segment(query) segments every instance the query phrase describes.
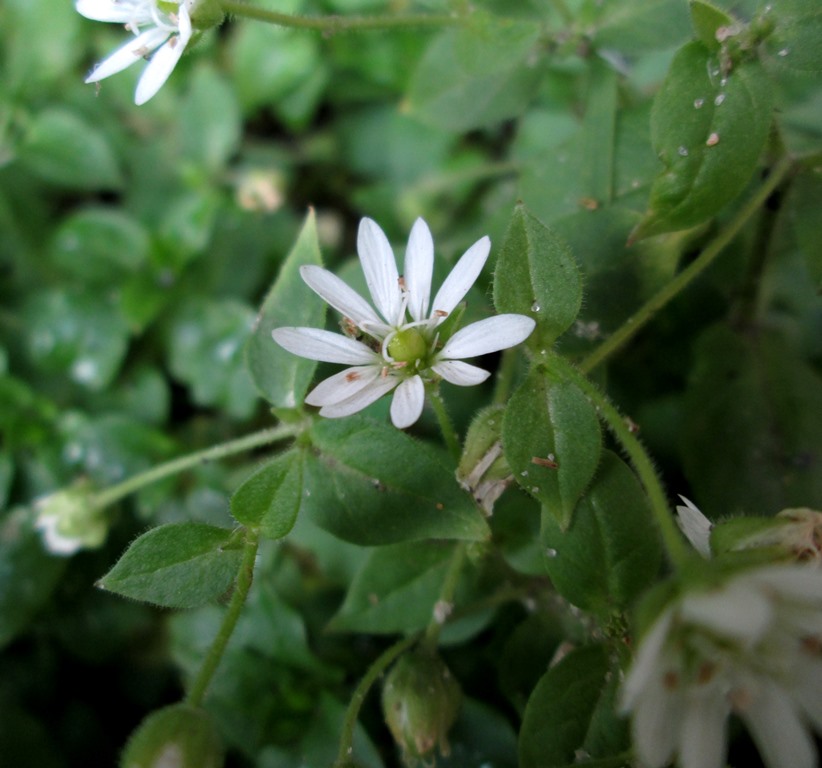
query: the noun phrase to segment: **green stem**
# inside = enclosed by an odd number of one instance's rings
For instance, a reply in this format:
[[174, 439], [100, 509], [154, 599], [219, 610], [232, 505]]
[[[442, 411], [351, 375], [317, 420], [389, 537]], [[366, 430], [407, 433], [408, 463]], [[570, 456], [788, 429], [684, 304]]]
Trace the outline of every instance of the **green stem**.
[[220, 459], [294, 436], [303, 431], [305, 424], [299, 423], [273, 427], [184, 456], [156, 466], [94, 495], [90, 502], [97, 508], [101, 509], [147, 485], [157, 482], [166, 477], [179, 473], [197, 465]]
[[385, 650], [374, 662], [369, 668], [354, 692], [346, 714], [337, 757], [333, 768], [340, 768], [351, 764], [351, 756], [353, 749], [354, 733], [360, 710], [372, 686], [392, 662], [418, 641], [418, 634], [414, 634], [397, 642]]
[[611, 430], [627, 454], [644, 487], [649, 499], [652, 511], [671, 561], [677, 567], [690, 560], [692, 555], [673, 518], [660, 480], [646, 451], [615, 406], [611, 404], [607, 397], [576, 368], [560, 355], [553, 354], [547, 364], [578, 386], [597, 410], [599, 416]]
[[441, 432], [447, 447], [456, 461], [459, 461], [462, 454], [461, 444], [459, 438], [448, 414], [441, 396], [437, 389], [432, 389], [429, 392], [432, 405], [440, 427]]
[[442, 617], [438, 615], [440, 606], [452, 607], [454, 597], [466, 556], [466, 542], [458, 542], [451, 557], [438, 599], [432, 611], [432, 617], [426, 629], [423, 644], [426, 648], [432, 652], [436, 650], [440, 633], [448, 615]]
[[518, 355], [518, 350], [514, 348], [509, 348], [503, 351], [499, 368], [497, 373], [493, 395], [492, 404], [497, 405], [504, 405], [509, 399], [513, 385], [514, 377], [516, 370]]
[[696, 259], [678, 274], [586, 358], [579, 365], [580, 371], [587, 374], [620, 348], [629, 340], [663, 308], [707, 268], [733, 239], [752, 216], [782, 181], [793, 165], [793, 161], [788, 157], [783, 157], [776, 165], [756, 193], [737, 213], [727, 225]]
[[318, 31], [329, 34], [348, 31], [366, 31], [426, 27], [440, 27], [457, 25], [461, 23], [460, 15], [442, 14], [422, 14], [355, 16], [345, 16], [333, 15], [318, 17], [303, 16], [283, 13], [254, 6], [240, 0], [219, 0], [223, 12], [229, 15], [248, 18], [280, 26]]
[[234, 591], [220, 628], [186, 697], [185, 702], [193, 706], [200, 706], [203, 700], [208, 686], [222, 658], [229, 640], [232, 635], [244, 605], [253, 580], [254, 567], [259, 544], [259, 535], [257, 531], [247, 530], [242, 560], [236, 579]]

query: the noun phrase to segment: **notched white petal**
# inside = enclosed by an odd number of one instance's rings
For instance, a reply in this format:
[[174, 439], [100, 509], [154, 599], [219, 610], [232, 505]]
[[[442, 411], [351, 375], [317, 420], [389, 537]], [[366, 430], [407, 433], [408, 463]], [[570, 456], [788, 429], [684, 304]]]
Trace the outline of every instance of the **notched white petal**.
[[408, 310], [413, 320], [418, 321], [426, 319], [429, 305], [434, 259], [434, 243], [429, 229], [424, 219], [418, 218], [414, 224], [410, 234], [405, 257], [404, 268], [404, 280], [409, 295]]
[[135, 104], [142, 105], [155, 95], [166, 81], [180, 59], [191, 36], [191, 24], [186, 6], [182, 5], [179, 12], [180, 34], [171, 36], [154, 54], [145, 69], [139, 81], [135, 94]]
[[397, 324], [402, 304], [402, 299], [396, 262], [389, 241], [380, 227], [372, 219], [364, 218], [359, 225], [357, 247], [366, 282], [376, 307], [389, 325]]
[[325, 406], [320, 410], [320, 415], [329, 418], [339, 418], [351, 415], [362, 410], [396, 387], [400, 381], [396, 376], [378, 377], [367, 386], [347, 399], [331, 405]]
[[272, 330], [272, 338], [286, 350], [301, 357], [319, 361], [352, 365], [363, 365], [379, 363], [380, 357], [362, 343], [322, 329], [299, 327], [282, 327]]
[[157, 29], [151, 29], [137, 36], [116, 50], [95, 68], [86, 79], [85, 84], [97, 82], [125, 69], [141, 59], [158, 46], [167, 38], [168, 33]]
[[441, 317], [449, 315], [464, 297], [477, 279], [489, 255], [491, 243], [487, 236], [482, 238], [470, 247], [453, 268], [436, 295], [431, 305], [434, 313], [444, 313]]
[[459, 386], [475, 386], [485, 381], [491, 375], [488, 371], [461, 361], [455, 361], [447, 360], [438, 362], [431, 367], [437, 374], [450, 383]]
[[508, 348], [520, 343], [528, 337], [535, 327], [535, 321], [527, 316], [515, 314], [503, 314], [473, 323], [460, 330], [449, 339], [438, 356], [442, 359], [458, 359], [475, 357]]
[[300, 268], [301, 276], [305, 283], [322, 298], [345, 317], [351, 319], [357, 327], [363, 328], [364, 324], [369, 324], [369, 330], [376, 328], [386, 328], [382, 322], [368, 302], [336, 275], [321, 267], [314, 265], [305, 265]]
[[420, 376], [416, 375], [401, 382], [394, 393], [390, 410], [391, 420], [395, 427], [402, 429], [412, 426], [419, 418], [423, 409], [425, 396], [424, 385]]
[[380, 374], [380, 369], [377, 365], [348, 368], [324, 380], [319, 384], [306, 396], [305, 401], [308, 405], [320, 406], [333, 405], [351, 397], [365, 387], [371, 384]]
[[697, 551], [705, 558], [710, 558], [711, 554], [710, 543], [710, 536], [713, 526], [710, 520], [688, 499], [680, 495], [685, 506], [677, 506], [677, 524], [683, 533]]

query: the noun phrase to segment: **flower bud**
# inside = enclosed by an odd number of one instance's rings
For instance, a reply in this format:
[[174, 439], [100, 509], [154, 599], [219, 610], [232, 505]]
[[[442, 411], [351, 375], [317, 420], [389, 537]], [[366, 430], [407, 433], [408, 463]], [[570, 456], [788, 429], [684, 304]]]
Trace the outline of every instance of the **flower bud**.
[[411, 767], [421, 759], [430, 759], [437, 747], [442, 755], [448, 755], [449, 749], [447, 734], [456, 719], [461, 703], [461, 688], [440, 657], [433, 653], [417, 650], [404, 655], [394, 666], [388, 675], [384, 684], [382, 702], [385, 720], [395, 740], [401, 749], [405, 763]]
[[99, 547], [106, 538], [108, 527], [103, 510], [94, 504], [92, 489], [87, 481], [81, 481], [69, 488], [54, 492], [35, 501], [34, 508], [36, 515], [35, 527], [41, 531], [45, 547], [53, 554], [66, 556], [71, 555], [81, 549]]
[[768, 548], [776, 551], [775, 554], [785, 556], [790, 559], [822, 566], [822, 512], [806, 508], [789, 508], [781, 511], [774, 518], [758, 518], [754, 517], [736, 518], [717, 525], [711, 541], [716, 541], [717, 551], [721, 552]]
[[152, 712], [141, 724], [129, 739], [120, 761], [121, 768], [165, 768], [170, 765], [176, 768], [222, 768], [224, 755], [222, 745], [211, 717], [203, 709], [180, 703]]
[[464, 449], [457, 472], [457, 478], [463, 488], [470, 492], [485, 514], [489, 517], [493, 512], [494, 504], [514, 478], [502, 451], [501, 434], [504, 406], [491, 406], [479, 412], [473, 421], [466, 436]]
[[189, 11], [193, 27], [199, 31], [204, 31], [213, 27], [219, 26], [223, 22], [225, 15], [218, 0], [195, 0], [190, 4]]

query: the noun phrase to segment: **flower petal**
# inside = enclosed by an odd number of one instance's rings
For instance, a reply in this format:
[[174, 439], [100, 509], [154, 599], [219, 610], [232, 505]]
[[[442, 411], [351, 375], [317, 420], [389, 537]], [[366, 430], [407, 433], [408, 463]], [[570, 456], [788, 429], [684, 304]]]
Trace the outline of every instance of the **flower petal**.
[[813, 768], [816, 764], [815, 753], [810, 735], [794, 708], [789, 694], [770, 682], [763, 681], [755, 699], [750, 706], [739, 713], [747, 725], [765, 763], [770, 768]]
[[112, 0], [77, 0], [74, 7], [80, 14], [89, 19], [99, 21], [127, 24], [131, 22], [144, 23], [151, 20], [151, 14], [149, 8], [145, 3], [125, 2], [116, 2]]
[[348, 368], [322, 381], [306, 396], [305, 401], [308, 405], [320, 406], [333, 405], [351, 397], [360, 390], [373, 382], [380, 374], [380, 366], [371, 365]]
[[389, 375], [385, 377], [380, 376], [368, 385], [347, 399], [321, 408], [319, 415], [330, 418], [338, 418], [351, 415], [367, 407], [398, 385], [400, 381], [398, 377]]
[[773, 618], [773, 609], [771, 604], [755, 585], [746, 580], [737, 579], [720, 590], [696, 594], [688, 594], [682, 602], [680, 613], [684, 621], [703, 627], [725, 638], [729, 638], [749, 646], [757, 642], [768, 629]]
[[409, 297], [408, 310], [413, 320], [418, 321], [426, 319], [429, 305], [434, 259], [434, 248], [432, 236], [426, 222], [419, 217], [414, 224], [410, 234], [405, 257], [404, 268], [404, 278]]
[[535, 321], [527, 316], [515, 314], [503, 314], [473, 323], [460, 330], [451, 337], [440, 352], [438, 357], [443, 360], [469, 358], [497, 351], [514, 346], [528, 337], [535, 326]]
[[272, 330], [272, 336], [277, 343], [289, 352], [311, 360], [352, 365], [372, 365], [380, 360], [379, 356], [362, 343], [332, 332], [313, 328], [304, 328], [282, 327]]
[[690, 701], [685, 709], [684, 716], [679, 724], [679, 764], [684, 768], [722, 768], [725, 764], [727, 745], [726, 723], [729, 709], [722, 692], [712, 688], [700, 696], [696, 696]]
[[399, 384], [394, 394], [390, 410], [392, 423], [399, 429], [404, 429], [414, 424], [419, 418], [423, 410], [425, 395], [424, 385], [420, 376], [416, 375]]
[[314, 265], [305, 265], [300, 268], [301, 277], [310, 288], [345, 317], [353, 321], [357, 327], [365, 330], [364, 324], [368, 324], [368, 332], [375, 330], [387, 334], [390, 329], [382, 322], [373, 309], [361, 296], [338, 277], [324, 268]]
[[379, 226], [372, 219], [364, 218], [359, 225], [357, 247], [366, 282], [376, 307], [388, 324], [392, 326], [401, 324], [400, 312], [402, 305], [402, 298], [399, 286], [399, 277], [393, 252], [387, 238]]
[[191, 37], [192, 31], [189, 13], [186, 4], [181, 4], [179, 12], [179, 35], [171, 36], [163, 46], [154, 54], [139, 80], [135, 94], [135, 105], [142, 105], [155, 95], [166, 81], [181, 57]]
[[464, 297], [478, 277], [490, 253], [490, 239], [486, 236], [475, 243], [466, 251], [451, 271], [436, 295], [432, 304], [432, 311], [438, 313], [445, 313], [441, 319], [450, 314], [457, 305]]
[[485, 381], [491, 375], [488, 371], [461, 361], [440, 361], [431, 367], [437, 374], [450, 383], [459, 386], [472, 386], [477, 385]]
[[116, 50], [95, 68], [86, 79], [85, 84], [97, 82], [121, 71], [138, 61], [147, 53], [161, 45], [168, 38], [168, 32], [157, 28], [153, 28], [142, 33]]
[[697, 552], [706, 558], [710, 558], [711, 554], [710, 545], [710, 535], [713, 525], [697, 507], [685, 497], [680, 495], [685, 506], [676, 506], [678, 526]]

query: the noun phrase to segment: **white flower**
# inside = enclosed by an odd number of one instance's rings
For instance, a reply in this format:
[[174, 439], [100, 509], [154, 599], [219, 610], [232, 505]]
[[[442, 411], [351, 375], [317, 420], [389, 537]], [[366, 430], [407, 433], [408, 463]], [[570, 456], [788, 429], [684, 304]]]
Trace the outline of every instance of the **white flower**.
[[685, 506], [676, 506], [677, 516], [676, 521], [679, 527], [695, 549], [705, 558], [710, 558], [711, 554], [710, 541], [710, 535], [714, 524], [686, 497], [679, 495]]
[[180, 58], [192, 35], [191, 10], [194, 0], [76, 0], [76, 10], [89, 19], [122, 24], [137, 37], [117, 50], [95, 68], [84, 82], [88, 83], [97, 82], [123, 70], [139, 60], [150, 56], [149, 62], [139, 80], [135, 94], [135, 104], [141, 105], [153, 97], [167, 80]]
[[481, 383], [491, 374], [461, 360], [509, 348], [525, 340], [535, 326], [534, 320], [524, 315], [505, 314], [478, 321], [454, 333], [441, 348], [438, 328], [459, 304], [479, 275], [490, 253], [490, 240], [485, 236], [465, 252], [431, 301], [434, 248], [430, 232], [424, 220], [418, 218], [411, 231], [405, 256], [404, 276], [399, 275], [391, 246], [381, 228], [369, 218], [362, 219], [358, 234], [358, 251], [365, 278], [376, 310], [356, 292], [328, 270], [315, 266], [303, 266], [300, 274], [309, 287], [342, 314], [347, 337], [320, 329], [283, 327], [273, 330], [274, 341], [291, 353], [310, 359], [352, 366], [321, 382], [305, 399], [308, 404], [321, 406], [320, 415], [339, 418], [362, 410], [391, 390], [395, 390], [391, 407], [391, 420], [400, 429], [414, 424], [423, 410], [426, 381], [442, 379], [462, 387]]
[[622, 689], [622, 708], [633, 713], [634, 746], [641, 761], [652, 768], [668, 764], [676, 753], [681, 768], [720, 768], [725, 765], [728, 715], [733, 711], [747, 726], [768, 768], [812, 768], [817, 762], [809, 725], [822, 733], [822, 570], [796, 565], [770, 565], [739, 574], [714, 591], [688, 592], [663, 611], [644, 638]]
[[36, 500], [33, 505], [36, 514], [35, 527], [41, 532], [46, 549], [54, 555], [69, 556], [82, 549], [99, 547], [105, 540], [108, 530], [108, 526], [101, 509], [94, 505], [91, 492], [85, 483], [81, 482], [69, 488], [57, 491]]

